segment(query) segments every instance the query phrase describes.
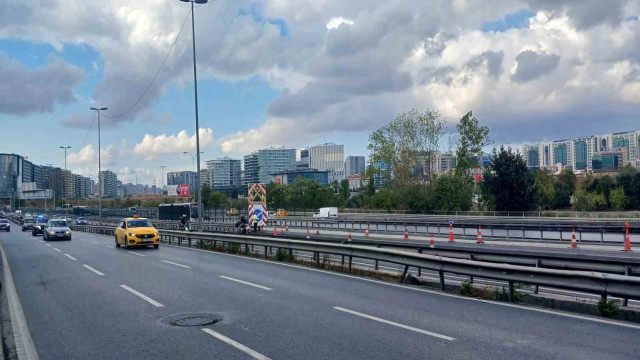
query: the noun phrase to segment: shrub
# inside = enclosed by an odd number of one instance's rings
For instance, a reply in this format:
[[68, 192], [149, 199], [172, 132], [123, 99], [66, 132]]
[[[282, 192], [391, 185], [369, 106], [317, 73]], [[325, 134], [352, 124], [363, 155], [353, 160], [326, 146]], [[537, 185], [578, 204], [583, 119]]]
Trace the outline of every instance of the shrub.
[[284, 248], [278, 248], [276, 252], [276, 260], [279, 261], [286, 261], [288, 258], [289, 257], [288, 250]]
[[230, 243], [228, 248], [228, 252], [232, 254], [238, 254], [242, 251], [241, 250], [240, 244], [236, 243]]
[[473, 296], [473, 284], [470, 280], [467, 280], [463, 281], [461, 286], [460, 293], [465, 296]]
[[597, 306], [599, 311], [602, 316], [612, 318], [610, 317], [615, 317], [619, 312], [620, 301], [618, 300], [612, 300], [610, 301], [602, 300], [600, 301], [599, 301]]

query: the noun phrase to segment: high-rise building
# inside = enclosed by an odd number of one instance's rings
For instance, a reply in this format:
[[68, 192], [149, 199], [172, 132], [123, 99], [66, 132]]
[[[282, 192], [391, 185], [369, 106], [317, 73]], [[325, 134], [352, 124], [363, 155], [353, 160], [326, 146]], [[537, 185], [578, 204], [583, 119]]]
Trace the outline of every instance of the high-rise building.
[[353, 175], [360, 175], [364, 174], [366, 169], [365, 160], [365, 156], [348, 156], [345, 161], [345, 176], [347, 177]]
[[442, 153], [440, 156], [440, 172], [448, 172], [452, 170], [456, 167], [457, 163], [457, 157], [454, 153], [450, 152], [445, 152], [447, 153]]
[[297, 168], [295, 169], [285, 170], [272, 174], [272, 178], [271, 181], [280, 184], [287, 185], [291, 185], [295, 180], [299, 178], [316, 181], [319, 184], [324, 186], [329, 185], [329, 171], [320, 171], [315, 169], [305, 168]]
[[[597, 160], [593, 157], [598, 153], [619, 150], [625, 154], [623, 162], [617, 166], [630, 165], [640, 169], [640, 131], [624, 132], [559, 140], [531, 145], [525, 145], [523, 149], [524, 156], [528, 166], [552, 169], [556, 169], [560, 163], [563, 168], [568, 168], [578, 172], [588, 172], [600, 169], [603, 156], [598, 156]], [[599, 162], [598, 169], [594, 168], [594, 160]]]
[[324, 143], [326, 144], [316, 145], [308, 148], [309, 154], [309, 167], [315, 169], [322, 171], [329, 171], [329, 178], [330, 182], [337, 181], [339, 182], [345, 178], [344, 155], [344, 145], [339, 145], [332, 143]]
[[220, 158], [207, 161], [207, 169], [209, 172], [209, 177], [211, 180], [211, 187], [214, 189], [237, 187], [241, 186], [241, 160], [232, 159], [228, 157]]
[[75, 188], [74, 175], [71, 171], [67, 170], [62, 170], [62, 198], [66, 200], [71, 199], [75, 199]]
[[80, 175], [76, 174], [72, 174], [74, 185], [74, 198], [77, 199], [81, 199], [85, 197], [85, 184], [84, 177]]
[[200, 185], [202, 188], [207, 187], [211, 187], [211, 181], [209, 171], [206, 169], [201, 169], [200, 172], [200, 176], [199, 181], [200, 179]]
[[242, 182], [244, 185], [252, 183], [268, 183], [272, 181], [272, 174], [285, 170], [296, 169], [296, 153], [295, 149], [288, 149], [284, 148], [276, 148], [262, 149], [244, 157], [244, 178]]
[[197, 181], [196, 172], [190, 171], [179, 171], [175, 172], [167, 172], [167, 185], [177, 185], [188, 184], [189, 188], [192, 193], [196, 190], [197, 185]]
[[299, 168], [309, 168], [310, 166], [309, 150], [307, 149], [302, 149], [300, 152], [300, 157], [301, 157], [300, 161], [297, 162], [296, 167]]
[[99, 184], [100, 192], [104, 198], [115, 198], [118, 194], [118, 186], [117, 181], [118, 183], [117, 175], [113, 172], [108, 170], [100, 171], [99, 178]]
[[95, 193], [95, 181], [88, 177], [83, 177], [84, 187], [84, 191], [83, 196], [84, 198], [88, 198], [94, 195]]
[[242, 184], [245, 185], [253, 183], [258, 183], [260, 174], [259, 173], [259, 159], [258, 152], [254, 152], [254, 153], [244, 156], [244, 175], [242, 179]]

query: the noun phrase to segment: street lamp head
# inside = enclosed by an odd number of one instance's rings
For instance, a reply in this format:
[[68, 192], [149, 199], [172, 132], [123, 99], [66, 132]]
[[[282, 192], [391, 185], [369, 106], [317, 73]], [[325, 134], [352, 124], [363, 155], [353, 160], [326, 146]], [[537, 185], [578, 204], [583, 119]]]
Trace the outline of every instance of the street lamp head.
[[179, 0], [182, 2], [193, 2], [197, 4], [204, 4], [208, 2], [208, 0]]
[[108, 110], [108, 108], [107, 107], [103, 107], [99, 109], [102, 111]]
[[90, 110], [100, 110], [98, 108], [92, 107], [91, 106]]

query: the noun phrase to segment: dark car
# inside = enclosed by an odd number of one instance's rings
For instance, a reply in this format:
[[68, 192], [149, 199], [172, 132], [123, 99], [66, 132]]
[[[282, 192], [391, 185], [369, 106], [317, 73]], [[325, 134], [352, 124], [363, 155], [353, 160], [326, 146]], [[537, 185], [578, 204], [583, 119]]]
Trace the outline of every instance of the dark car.
[[46, 226], [48, 219], [44, 217], [40, 216], [38, 217], [37, 217], [32, 229], [32, 234], [33, 236], [41, 234], [43, 234], [43, 231]]
[[22, 227], [22, 231], [32, 230], [34, 226], [35, 222], [35, 219], [31, 218], [26, 218], [23, 220]]
[[5, 231], [10, 232], [10, 224], [8, 220], [4, 219], [0, 219], [0, 231]]
[[87, 223], [86, 219], [82, 217], [78, 217], [76, 220], [76, 225], [87, 225]]
[[44, 231], [43, 235], [43, 239], [48, 241], [49, 240], [59, 239], [66, 240], [71, 240], [71, 231], [66, 220], [62, 219], [49, 220]]

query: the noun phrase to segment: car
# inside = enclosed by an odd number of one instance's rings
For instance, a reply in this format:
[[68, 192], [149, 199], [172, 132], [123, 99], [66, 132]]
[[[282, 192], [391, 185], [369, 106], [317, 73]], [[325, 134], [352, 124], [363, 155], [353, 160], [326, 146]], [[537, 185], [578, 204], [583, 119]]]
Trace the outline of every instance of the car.
[[288, 212], [284, 209], [278, 209], [275, 214], [276, 217], [286, 217], [288, 216]]
[[31, 230], [33, 229], [35, 223], [35, 219], [33, 218], [25, 218], [23, 221], [21, 228], [22, 231]]
[[78, 217], [76, 220], [76, 225], [87, 225], [87, 223], [86, 219], [82, 217]]
[[127, 248], [132, 247], [145, 247], [151, 245], [155, 248], [159, 248], [160, 237], [158, 232], [149, 219], [148, 219], [135, 216], [133, 217], [122, 219], [115, 231], [115, 246], [120, 247], [122, 246]]
[[226, 214], [229, 216], [239, 215], [239, 213], [237, 209], [235, 208], [230, 208], [227, 212]]
[[43, 239], [47, 241], [55, 239], [69, 240], [70, 241], [72, 237], [72, 234], [67, 222], [63, 219], [54, 219], [48, 221], [45, 228], [43, 232]]
[[313, 218], [337, 218], [338, 216], [338, 211], [337, 207], [325, 207], [319, 209], [313, 214]]
[[8, 220], [4, 219], [0, 219], [0, 231], [3, 231], [10, 232], [10, 224]]
[[34, 224], [32, 228], [32, 236], [37, 236], [35, 235], [43, 234], [43, 231], [46, 226], [46, 225], [49, 220], [44, 216], [40, 215], [36, 219]]

